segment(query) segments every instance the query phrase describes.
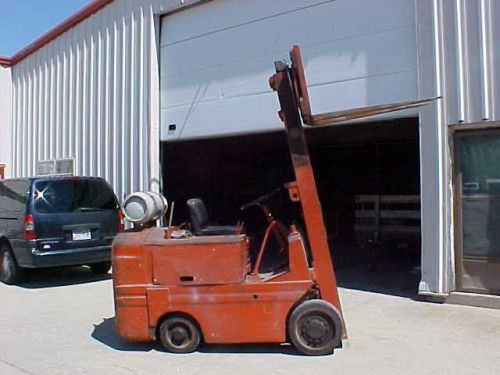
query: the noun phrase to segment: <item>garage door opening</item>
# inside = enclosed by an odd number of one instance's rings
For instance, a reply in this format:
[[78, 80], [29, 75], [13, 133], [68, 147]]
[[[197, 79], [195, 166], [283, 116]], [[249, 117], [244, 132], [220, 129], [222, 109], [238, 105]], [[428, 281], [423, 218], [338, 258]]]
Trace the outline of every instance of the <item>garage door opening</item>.
[[[418, 118], [406, 118], [395, 120], [310, 129], [306, 131], [311, 156], [339, 285], [344, 287], [412, 297], [417, 294], [420, 259], [420, 187]], [[190, 222], [189, 215], [185, 201], [195, 197], [203, 199], [211, 220], [228, 225], [243, 219], [245, 226], [258, 233], [265, 223], [256, 212], [241, 212], [240, 206], [295, 179], [284, 132], [279, 131], [230, 137], [166, 142], [162, 143], [162, 160], [164, 193], [169, 201], [176, 201], [174, 223]], [[270, 204], [275, 216], [301, 224], [296, 208], [289, 204], [286, 194], [277, 195]]]

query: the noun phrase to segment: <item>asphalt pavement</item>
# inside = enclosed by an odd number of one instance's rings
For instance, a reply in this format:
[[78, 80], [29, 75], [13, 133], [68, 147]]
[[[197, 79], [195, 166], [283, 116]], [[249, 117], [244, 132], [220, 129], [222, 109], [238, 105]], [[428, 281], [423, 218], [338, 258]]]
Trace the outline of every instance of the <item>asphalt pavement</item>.
[[166, 353], [155, 343], [127, 343], [117, 337], [114, 330], [114, 313], [111, 275], [96, 277], [83, 267], [57, 270], [32, 272], [21, 286], [0, 285], [0, 374], [34, 374], [38, 375], [77, 374], [255, 374], [436, 374], [500, 374], [500, 310], [454, 305], [443, 305], [416, 301], [410, 298], [346, 288], [340, 290], [350, 339], [332, 355], [321, 357], [308, 357], [300, 355], [289, 345], [202, 346], [196, 353], [182, 355]]

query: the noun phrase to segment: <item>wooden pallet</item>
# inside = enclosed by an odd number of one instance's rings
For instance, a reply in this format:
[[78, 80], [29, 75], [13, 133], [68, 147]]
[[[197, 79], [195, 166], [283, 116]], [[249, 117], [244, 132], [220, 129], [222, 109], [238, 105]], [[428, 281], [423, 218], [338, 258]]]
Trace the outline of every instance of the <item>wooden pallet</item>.
[[368, 268], [373, 271], [376, 267], [377, 255], [382, 248], [395, 244], [413, 244], [419, 240], [421, 231], [420, 221], [421, 217], [420, 208], [420, 195], [355, 195], [355, 224], [354, 229], [358, 244], [362, 248], [368, 250]]

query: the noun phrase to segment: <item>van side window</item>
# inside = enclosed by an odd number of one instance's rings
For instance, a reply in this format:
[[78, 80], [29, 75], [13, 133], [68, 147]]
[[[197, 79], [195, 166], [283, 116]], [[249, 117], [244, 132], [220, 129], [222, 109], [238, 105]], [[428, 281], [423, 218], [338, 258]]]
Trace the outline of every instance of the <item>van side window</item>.
[[0, 182], [0, 211], [7, 212], [19, 212], [25, 210], [28, 197], [28, 193], [30, 182], [25, 180], [17, 180], [7, 181], [9, 180]]

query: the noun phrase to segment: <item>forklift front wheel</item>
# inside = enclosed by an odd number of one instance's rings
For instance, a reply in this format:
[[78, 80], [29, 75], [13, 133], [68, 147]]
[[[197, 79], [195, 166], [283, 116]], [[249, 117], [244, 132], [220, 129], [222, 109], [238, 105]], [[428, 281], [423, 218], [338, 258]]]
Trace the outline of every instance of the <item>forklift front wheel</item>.
[[332, 353], [334, 349], [341, 343], [342, 332], [343, 328], [342, 317], [336, 308], [326, 301], [317, 299], [315, 300], [307, 300], [295, 308], [290, 317], [288, 327], [288, 331], [291, 342], [295, 346], [297, 350], [306, 355], [323, 355]]
[[190, 319], [180, 316], [173, 316], [164, 320], [161, 324], [159, 330], [160, 341], [165, 349], [170, 352], [177, 353], [189, 353], [195, 351], [199, 345], [201, 340], [201, 334], [196, 324]]

